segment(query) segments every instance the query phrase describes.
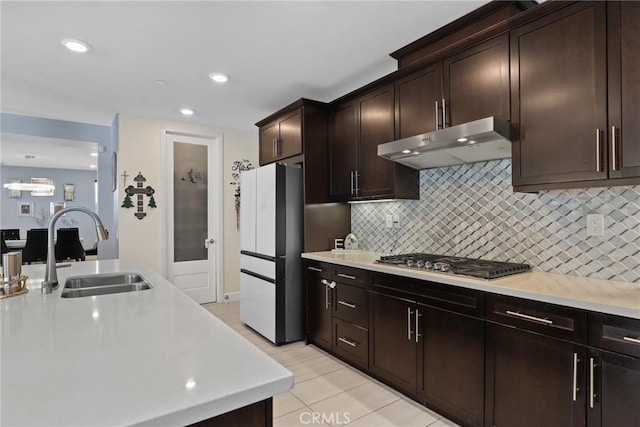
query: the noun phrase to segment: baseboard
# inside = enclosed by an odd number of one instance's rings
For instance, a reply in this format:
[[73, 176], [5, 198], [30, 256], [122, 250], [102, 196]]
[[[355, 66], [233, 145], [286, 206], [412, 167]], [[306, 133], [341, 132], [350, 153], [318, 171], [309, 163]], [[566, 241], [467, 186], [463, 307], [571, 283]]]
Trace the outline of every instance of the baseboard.
[[240, 292], [232, 292], [228, 293], [225, 293], [222, 301], [218, 301], [221, 303], [226, 303], [240, 300]]

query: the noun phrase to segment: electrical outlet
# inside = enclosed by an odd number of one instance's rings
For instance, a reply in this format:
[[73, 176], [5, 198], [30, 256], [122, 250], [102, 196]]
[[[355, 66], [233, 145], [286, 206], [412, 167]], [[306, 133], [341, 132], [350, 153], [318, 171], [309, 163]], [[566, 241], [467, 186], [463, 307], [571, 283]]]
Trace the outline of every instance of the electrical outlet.
[[398, 214], [393, 214], [393, 227], [396, 228], [400, 228], [401, 224], [400, 223], [400, 215]]
[[587, 236], [604, 236], [604, 218], [602, 214], [587, 214], [586, 218], [587, 228]]
[[385, 227], [388, 228], [393, 228], [393, 218], [392, 214], [386, 214], [385, 221]]

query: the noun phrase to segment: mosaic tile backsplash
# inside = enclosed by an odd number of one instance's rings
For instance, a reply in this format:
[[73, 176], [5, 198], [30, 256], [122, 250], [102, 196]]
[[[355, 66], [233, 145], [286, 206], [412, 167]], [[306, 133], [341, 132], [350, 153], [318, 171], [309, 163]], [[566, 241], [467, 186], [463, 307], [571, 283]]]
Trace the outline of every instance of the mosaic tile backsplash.
[[[352, 231], [357, 235], [361, 249], [389, 253], [424, 252], [531, 264], [534, 270], [640, 283], [640, 186], [547, 191], [536, 194], [513, 193], [511, 185], [511, 160], [502, 160], [420, 171], [420, 200], [353, 204], [351, 212]], [[604, 214], [605, 233], [603, 237], [587, 237], [586, 215], [592, 213]], [[400, 228], [394, 229], [384, 227], [386, 214], [400, 214]]]

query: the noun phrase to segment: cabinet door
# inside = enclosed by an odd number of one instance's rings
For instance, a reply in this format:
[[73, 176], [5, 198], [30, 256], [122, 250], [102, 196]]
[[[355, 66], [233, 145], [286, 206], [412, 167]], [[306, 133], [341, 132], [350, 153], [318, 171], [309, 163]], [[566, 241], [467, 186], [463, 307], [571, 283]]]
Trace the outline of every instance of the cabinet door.
[[512, 122], [514, 130], [513, 161], [513, 186], [543, 183], [557, 183], [607, 178], [606, 128], [607, 124], [606, 99], [606, 2], [579, 2], [515, 30], [511, 34], [511, 68]]
[[375, 91], [360, 99], [358, 103], [360, 119], [359, 127], [358, 162], [356, 182], [356, 197], [369, 197], [381, 195], [392, 195], [394, 190], [394, 163], [377, 155], [377, 145], [394, 140], [394, 85], [388, 85]]
[[600, 350], [591, 350], [588, 364], [589, 374], [589, 387], [587, 399], [587, 419], [589, 427], [604, 427], [608, 426], [623, 427], [636, 427], [640, 425], [640, 359]]
[[621, 1], [623, 2], [607, 2], [609, 27], [608, 44], [609, 66], [609, 133], [611, 141], [611, 160], [609, 177], [614, 178], [640, 177], [640, 121], [637, 116], [640, 109], [640, 35], [640, 2]]
[[330, 194], [333, 199], [340, 200], [346, 200], [354, 196], [355, 182], [353, 175], [356, 169], [357, 135], [357, 124], [356, 103], [348, 103], [337, 108], [332, 114], [330, 125]]
[[328, 350], [332, 348], [331, 296], [331, 289], [321, 281], [324, 279], [324, 273], [320, 267], [308, 267], [305, 271], [305, 277], [307, 292], [307, 339]]
[[500, 427], [516, 426], [521, 427], [560, 427], [583, 426], [585, 422], [585, 369], [586, 347], [510, 327], [487, 323], [486, 407], [486, 425]]
[[396, 134], [398, 139], [409, 137], [436, 130], [441, 124], [440, 110], [436, 107], [437, 102], [441, 109], [442, 91], [442, 64], [438, 63], [416, 73], [406, 77], [396, 82]]
[[416, 392], [417, 367], [414, 318], [415, 314], [415, 305], [410, 301], [374, 292], [370, 292], [369, 310], [370, 314], [369, 358], [369, 368], [375, 374], [412, 394]]
[[484, 321], [444, 310], [418, 305], [418, 311], [420, 320], [418, 353], [419, 357], [418, 366], [418, 394], [425, 398], [427, 403], [449, 415], [458, 419], [469, 425], [480, 426], [484, 423]]
[[297, 155], [302, 153], [302, 119], [301, 110], [297, 110], [283, 118], [279, 122], [279, 138], [277, 142], [277, 158], [286, 158]]
[[483, 43], [449, 58], [444, 61], [444, 81], [446, 104], [446, 117], [447, 125], [455, 125], [487, 117], [494, 116], [506, 121], [510, 121], [510, 103], [509, 42], [508, 35], [504, 35]]
[[276, 147], [278, 135], [278, 123], [274, 122], [260, 128], [259, 145], [259, 161], [260, 165], [271, 163], [276, 160]]

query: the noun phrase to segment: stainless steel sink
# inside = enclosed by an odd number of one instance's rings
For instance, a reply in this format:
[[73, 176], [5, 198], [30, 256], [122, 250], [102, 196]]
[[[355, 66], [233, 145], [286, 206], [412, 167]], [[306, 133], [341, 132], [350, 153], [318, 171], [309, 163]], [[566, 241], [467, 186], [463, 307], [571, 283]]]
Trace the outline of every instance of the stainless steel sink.
[[153, 286], [141, 275], [137, 273], [106, 273], [91, 275], [70, 277], [66, 281], [61, 294], [61, 298], [74, 298], [128, 292], [135, 292], [149, 289]]

